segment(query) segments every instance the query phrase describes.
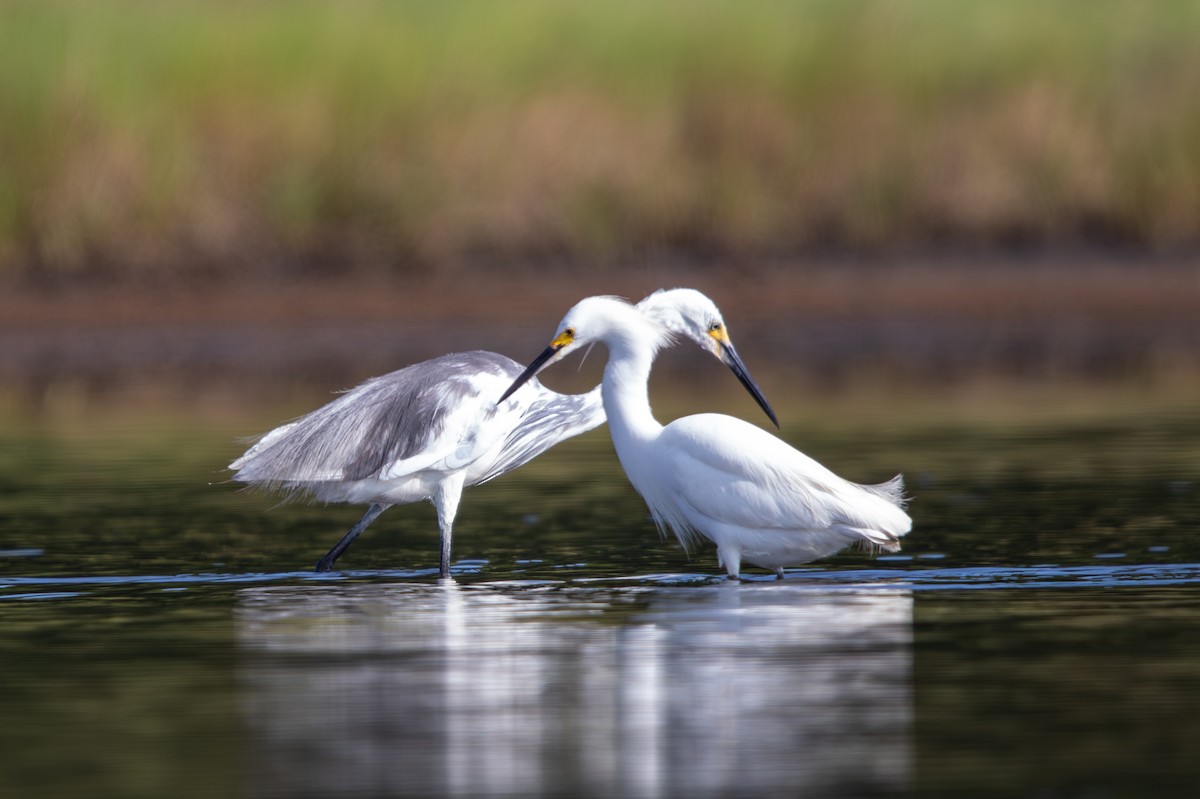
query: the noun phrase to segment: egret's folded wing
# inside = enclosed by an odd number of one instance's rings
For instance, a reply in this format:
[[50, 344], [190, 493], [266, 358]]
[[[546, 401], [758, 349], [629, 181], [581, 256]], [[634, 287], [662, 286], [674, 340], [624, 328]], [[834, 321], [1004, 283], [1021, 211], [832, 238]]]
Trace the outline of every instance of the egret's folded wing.
[[756, 426], [730, 416], [704, 414], [681, 419], [664, 428], [663, 440], [672, 452], [670, 474], [673, 490], [686, 497], [688, 504], [701, 515], [730, 524], [755, 529], [825, 529], [833, 526], [872, 529], [878, 525], [895, 526], [907, 523], [907, 516], [883, 497], [841, 478], [816, 461]]

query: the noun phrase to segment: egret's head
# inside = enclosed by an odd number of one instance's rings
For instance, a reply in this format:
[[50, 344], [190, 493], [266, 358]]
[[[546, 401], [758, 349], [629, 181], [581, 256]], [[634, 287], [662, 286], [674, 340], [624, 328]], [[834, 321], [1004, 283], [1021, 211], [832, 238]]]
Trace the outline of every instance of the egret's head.
[[730, 338], [728, 329], [718, 308], [712, 300], [697, 290], [685, 288], [657, 291], [644, 299], [636, 306], [644, 315], [660, 324], [673, 333], [687, 337], [728, 366], [742, 384], [778, 428], [779, 423], [773, 410], [741, 360]]
[[615, 297], [597, 296], [583, 299], [570, 309], [558, 326], [555, 334], [549, 345], [529, 366], [499, 400], [505, 400], [518, 388], [542, 370], [584, 345], [604, 340], [611, 346], [625, 341], [629, 346], [648, 347], [653, 353], [670, 342], [671, 332], [658, 322], [647, 317], [626, 301]]
[[689, 338], [706, 351], [720, 359], [722, 347], [730, 344], [725, 323], [718, 308], [712, 300], [697, 290], [685, 288], [656, 291], [638, 303], [637, 308], [646, 316], [662, 325], [675, 334]]

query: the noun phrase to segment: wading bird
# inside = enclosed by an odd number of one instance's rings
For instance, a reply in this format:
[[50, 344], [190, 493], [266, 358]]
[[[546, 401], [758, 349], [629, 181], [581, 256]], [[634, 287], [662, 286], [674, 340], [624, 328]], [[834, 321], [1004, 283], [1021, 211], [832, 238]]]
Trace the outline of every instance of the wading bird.
[[[716, 543], [719, 561], [731, 578], [739, 577], [742, 560], [773, 570], [782, 579], [784, 566], [800, 564], [828, 556], [856, 542], [898, 552], [900, 538], [911, 530], [911, 520], [903, 509], [903, 484], [900, 475], [881, 485], [860, 485], [845, 480], [775, 436], [751, 424], [726, 415], [708, 413], [683, 417], [663, 427], [653, 418], [646, 385], [656, 353], [669, 341], [669, 331], [647, 314], [619, 299], [593, 296], [578, 303], [563, 318], [552, 341], [501, 397], [502, 402], [547, 366], [581, 346], [602, 341], [610, 351], [600, 389], [615, 450], [630, 481], [645, 500], [659, 529], [671, 529], [685, 547], [702, 536]], [[724, 326], [712, 326], [705, 332], [719, 349], [728, 339]], [[756, 397], [762, 394], [743, 371], [738, 375]]]
[[[331, 571], [334, 563], [378, 516], [391, 506], [430, 499], [436, 510], [440, 535], [439, 574], [449, 578], [453, 524], [463, 490], [512, 471], [564, 440], [597, 427], [606, 420], [599, 387], [581, 395], [558, 394], [533, 380], [527, 392], [497, 404], [495, 399], [522, 373], [522, 365], [496, 352], [473, 351], [434, 358], [367, 381], [308, 414], [268, 432], [230, 466], [237, 481], [298, 494], [307, 493], [321, 501], [370, 504], [364, 515], [316, 565], [317, 572]], [[718, 309], [704, 294], [687, 288], [652, 293], [638, 307], [662, 328], [692, 339], [731, 366], [774, 422], [776, 416], [749, 376], [728, 339], [718, 343], [707, 332], [724, 326]]]

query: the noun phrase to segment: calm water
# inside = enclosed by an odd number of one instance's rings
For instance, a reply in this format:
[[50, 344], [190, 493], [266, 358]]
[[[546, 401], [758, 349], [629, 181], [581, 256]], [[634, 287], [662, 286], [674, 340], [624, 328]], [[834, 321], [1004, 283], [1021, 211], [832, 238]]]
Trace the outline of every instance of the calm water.
[[739, 585], [722, 580], [711, 549], [686, 555], [673, 541], [660, 541], [616, 464], [603, 431], [569, 443], [527, 469], [467, 493], [457, 524], [455, 585], [437, 585], [434, 511], [426, 505], [390, 509], [341, 561], [347, 572], [318, 578], [307, 569], [358, 516], [354, 508], [287, 505], [223, 482], [236, 437], [260, 429], [239, 424], [200, 430], [179, 422], [133, 436], [128, 429], [65, 430], [34, 424], [0, 434], [0, 795], [83, 797], [412, 795], [778, 796], [935, 795], [1114, 796], [1185, 795], [1200, 777], [1200, 412], [1126, 410], [1053, 424], [923, 422], [897, 429], [886, 420], [831, 431], [803, 417], [787, 427], [789, 439], [850, 478], [881, 481], [900, 468], [909, 475], [916, 526], [901, 556], [876, 559], [854, 551], [773, 580], [756, 573]]

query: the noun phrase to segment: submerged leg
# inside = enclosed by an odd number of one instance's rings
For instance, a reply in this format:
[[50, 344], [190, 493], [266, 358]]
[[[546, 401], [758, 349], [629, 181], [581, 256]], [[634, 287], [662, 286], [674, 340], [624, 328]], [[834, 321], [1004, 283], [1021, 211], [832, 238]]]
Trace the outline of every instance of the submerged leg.
[[353, 542], [374, 520], [390, 506], [389, 504], [373, 503], [362, 517], [343, 537], [336, 545], [317, 562], [315, 572], [326, 572], [331, 571], [334, 563], [349, 547]]
[[440, 483], [432, 499], [436, 509], [438, 518], [440, 538], [439, 577], [444, 580], [450, 578], [450, 568], [452, 529], [463, 487], [464, 476], [460, 473], [449, 476]]

